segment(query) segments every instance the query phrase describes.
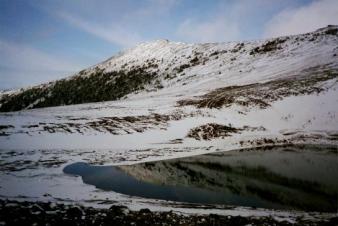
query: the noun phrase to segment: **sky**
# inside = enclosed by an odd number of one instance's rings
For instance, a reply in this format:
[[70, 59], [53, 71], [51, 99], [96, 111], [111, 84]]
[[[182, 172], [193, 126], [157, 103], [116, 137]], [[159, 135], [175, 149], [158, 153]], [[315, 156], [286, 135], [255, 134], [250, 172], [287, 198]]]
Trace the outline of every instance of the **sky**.
[[100, 62], [125, 49], [130, 48], [140, 43], [161, 39], [192, 43], [237, 41], [259, 39], [309, 32], [331, 24], [338, 24], [338, 0], [188, 0], [25, 0], [0, 0], [0, 90], [17, 88], [34, 85], [68, 76], [80, 70]]

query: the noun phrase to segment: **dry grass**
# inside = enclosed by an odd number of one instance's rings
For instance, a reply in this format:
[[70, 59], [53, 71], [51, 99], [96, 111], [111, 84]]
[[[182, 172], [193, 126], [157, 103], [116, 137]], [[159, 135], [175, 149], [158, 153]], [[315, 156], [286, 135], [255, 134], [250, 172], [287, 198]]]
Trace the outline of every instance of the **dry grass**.
[[289, 96], [308, 95], [314, 93], [319, 93], [325, 90], [320, 83], [331, 79], [336, 79], [338, 75], [337, 71], [325, 71], [308, 76], [306, 72], [303, 76], [296, 76], [285, 79], [276, 80], [263, 83], [257, 83], [240, 86], [230, 86], [216, 89], [195, 99], [184, 99], [177, 102], [179, 106], [193, 105], [199, 108], [215, 108], [228, 107], [235, 104], [242, 106], [251, 106], [258, 107], [263, 109], [269, 107], [271, 102], [283, 99], [285, 97]]

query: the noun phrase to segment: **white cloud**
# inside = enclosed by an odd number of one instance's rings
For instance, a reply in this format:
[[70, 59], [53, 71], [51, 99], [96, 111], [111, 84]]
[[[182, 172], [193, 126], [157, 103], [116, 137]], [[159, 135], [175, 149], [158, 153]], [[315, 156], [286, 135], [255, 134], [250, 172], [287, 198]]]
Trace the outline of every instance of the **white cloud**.
[[310, 32], [322, 27], [326, 26], [329, 24], [338, 24], [338, 0], [319, 0], [315, 1], [308, 5], [294, 9], [290, 9], [284, 10], [272, 18], [267, 24], [265, 30], [264, 37], [274, 37], [279, 36], [296, 34]]
[[82, 65], [75, 63], [73, 63], [68, 60], [47, 54], [41, 51], [26, 45], [6, 41], [0, 39], [0, 50], [1, 54], [0, 67], [1, 88], [16, 87], [23, 84], [25, 85], [36, 84], [40, 81], [44, 81], [44, 82], [61, 77], [81, 69]]
[[224, 17], [220, 16], [207, 21], [201, 22], [196, 20], [188, 19], [181, 23], [177, 31], [177, 35], [183, 40], [190, 42], [213, 42], [232, 41], [237, 39], [239, 35], [239, 31], [238, 27], [236, 23], [231, 21]]
[[[149, 24], [159, 19], [161, 19], [164, 14], [168, 14], [171, 9], [178, 4], [178, 0], [148, 0], [140, 7], [133, 7], [129, 6], [126, 8], [123, 7], [123, 2], [119, 7], [124, 8], [123, 12], [118, 11], [118, 8], [115, 1], [107, 2], [104, 9], [100, 3], [92, 7], [96, 8], [90, 10], [94, 12], [103, 12], [99, 17], [93, 17], [93, 15], [85, 10], [80, 10], [73, 12], [66, 9], [58, 9], [56, 15], [73, 26], [78, 28], [101, 39], [124, 48], [125, 47], [131, 47], [143, 41], [145, 41], [141, 34], [140, 29], [137, 25], [142, 25], [145, 23]], [[107, 13], [107, 8], [112, 9]], [[50, 13], [54, 14], [54, 13], [49, 10]]]
[[5, 40], [0, 40], [0, 51], [2, 56], [6, 56], [0, 61], [0, 66], [7, 67], [18, 68], [32, 70], [52, 70], [69, 71], [73, 71], [80, 68], [80, 66], [76, 64], [70, 62], [66, 60], [62, 60], [49, 54], [47, 54], [41, 51], [26, 45], [4, 41]]
[[99, 24], [92, 22], [86, 20], [82, 18], [74, 16], [65, 12], [58, 12], [58, 16], [74, 26], [79, 28], [89, 33], [109, 42], [124, 47], [128, 47], [134, 45], [142, 40], [140, 36], [136, 33], [126, 29], [124, 27], [111, 25], [111, 26]]
[[179, 25], [176, 33], [179, 39], [190, 42], [215, 42], [234, 41], [242, 39], [247, 39], [250, 32], [247, 31], [247, 27], [252, 28], [253, 25], [257, 26], [257, 18], [266, 13], [269, 12], [275, 8], [281, 7], [282, 3], [288, 2], [291, 0], [257, 0], [253, 1], [249, 0], [237, 0], [232, 3], [222, 1], [214, 8], [209, 13], [203, 14], [204, 18], [199, 15], [195, 15], [195, 17], [186, 19]]

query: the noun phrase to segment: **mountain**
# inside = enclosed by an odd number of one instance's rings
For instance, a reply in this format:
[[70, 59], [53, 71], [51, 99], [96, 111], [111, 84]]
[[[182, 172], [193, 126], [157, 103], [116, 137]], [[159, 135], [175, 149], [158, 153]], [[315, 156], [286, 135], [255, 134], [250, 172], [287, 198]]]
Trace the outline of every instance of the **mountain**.
[[[75, 74], [68, 78], [29, 88], [0, 93], [0, 96], [0, 129], [0, 140], [2, 148], [27, 148], [27, 142], [31, 149], [42, 148], [89, 149], [114, 149], [116, 154], [122, 149], [137, 149], [146, 150], [140, 159], [157, 156], [162, 157], [185, 155], [194, 150], [194, 154], [245, 147], [291, 143], [336, 143], [338, 135], [338, 81], [338, 27], [332, 25], [310, 33], [256, 41], [222, 43], [188, 44], [160, 40], [143, 44], [120, 53], [105, 61]], [[124, 154], [126, 159], [131, 156], [136, 157], [133, 153]], [[116, 161], [111, 159], [102, 159], [103, 162]]]
[[[267, 204], [273, 202], [275, 208], [290, 207], [311, 211], [317, 211], [321, 208], [326, 208], [319, 211], [329, 211], [336, 212], [337, 206], [336, 198], [338, 192], [336, 188], [338, 183], [329, 177], [322, 177], [338, 170], [335, 157], [336, 154], [318, 146], [284, 146], [279, 147], [272, 147], [243, 150], [241, 152], [235, 151], [223, 152], [184, 158], [144, 163], [124, 166], [117, 166], [120, 170], [138, 181], [146, 182], [154, 185], [181, 188], [194, 188], [217, 193], [217, 198], [211, 200], [221, 203], [225, 201], [234, 205], [252, 205], [256, 200], [260, 199], [259, 205], [272, 208]], [[197, 193], [194, 201], [204, 199], [205, 193], [191, 189], [189, 193]], [[174, 193], [177, 198], [187, 198], [178, 188]], [[235, 198], [237, 196], [245, 196], [244, 200]], [[99, 178], [92, 175], [88, 174], [93, 178]], [[329, 153], [325, 158], [324, 153]]]
[[[256, 41], [221, 43], [191, 44], [180, 43], [161, 40], [143, 44], [120, 53], [105, 61], [89, 68], [81, 71], [70, 77], [45, 84], [0, 94], [0, 111], [5, 112], [37, 108], [116, 100], [139, 96], [147, 93], [180, 96], [178, 105], [195, 105], [199, 107], [215, 107], [228, 106], [234, 104], [247, 105], [268, 106], [270, 102], [291, 95], [307, 94], [324, 90], [320, 83], [337, 77], [338, 61], [338, 49], [337, 26], [329, 26], [310, 33]], [[198, 100], [190, 98], [197, 94], [204, 94]]]
[[[283, 219], [292, 213], [257, 208], [205, 206], [191, 209], [184, 204], [144, 199], [98, 189], [91, 185], [84, 185], [80, 177], [76, 177], [63, 173], [63, 167], [78, 162], [97, 165], [121, 165], [120, 169], [140, 180], [171, 186], [175, 181], [182, 185], [186, 183], [215, 191], [227, 185], [225, 193], [237, 192], [267, 201], [278, 199], [281, 205], [297, 205], [300, 209], [332, 200], [332, 206], [321, 206], [319, 210], [334, 208], [336, 193], [319, 186], [313, 178], [330, 183], [336, 172], [335, 164], [338, 142], [338, 26], [329, 26], [310, 33], [256, 41], [223, 43], [187, 44], [161, 40], [143, 44], [123, 52], [101, 63], [77, 73], [68, 78], [28, 88], [0, 93], [0, 177], [4, 182], [0, 187], [0, 196], [11, 199], [85, 203], [87, 205], [104, 205], [121, 204], [133, 208], [146, 208], [184, 211], [210, 213], [237, 214], [264, 216], [273, 215]], [[258, 146], [255, 159], [264, 166], [256, 168], [249, 153]], [[308, 219], [309, 213], [296, 211], [293, 219]], [[178, 158], [206, 154], [210, 157], [197, 156], [193, 162]], [[325, 213], [321, 219], [335, 218], [337, 213]], [[276, 146], [282, 146], [284, 151], [276, 158]], [[210, 176], [211, 181], [197, 178], [198, 175]], [[245, 157], [236, 158], [230, 150], [240, 153]], [[174, 159], [178, 160], [153, 163], [152, 161]], [[311, 158], [303, 154], [307, 152], [314, 152]], [[323, 149], [310, 149], [315, 144]], [[236, 160], [237, 164], [230, 164], [231, 159]], [[319, 196], [312, 195], [320, 189]], [[263, 152], [271, 157], [265, 159]], [[313, 181], [307, 184], [302, 179]], [[269, 184], [274, 190], [266, 189]]]

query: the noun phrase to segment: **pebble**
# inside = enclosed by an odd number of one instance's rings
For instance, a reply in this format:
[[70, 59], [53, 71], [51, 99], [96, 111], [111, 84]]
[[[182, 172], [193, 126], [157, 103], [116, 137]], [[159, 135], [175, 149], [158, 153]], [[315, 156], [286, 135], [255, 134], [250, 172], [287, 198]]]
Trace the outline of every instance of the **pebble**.
[[[113, 206], [109, 209], [98, 209], [85, 207], [77, 205], [67, 205], [55, 203], [52, 209], [50, 203], [41, 203], [9, 201], [0, 200], [0, 226], [5, 225], [29, 225], [44, 226], [48, 225], [52, 226], [57, 225], [91, 225], [95, 226], [102, 225], [117, 225], [121, 226], [132, 225], [149, 225], [153, 226], [160, 225], [182, 225], [186, 226], [197, 225], [203, 226], [214, 225], [254, 226], [263, 225], [290, 226], [294, 224], [287, 221], [277, 221], [273, 218], [265, 217], [255, 218], [235, 216], [231, 217], [218, 215], [214, 214], [210, 215], [184, 215], [173, 212], [153, 212], [148, 209], [142, 209], [139, 211], [132, 211], [123, 206]], [[329, 222], [327, 225], [337, 225], [338, 218], [331, 217], [321, 221], [308, 223], [308, 219], [305, 220], [301, 218], [297, 219], [295, 223], [299, 225], [307, 224], [313, 226], [322, 225]], [[31, 211], [27, 211], [26, 207], [29, 207]]]

